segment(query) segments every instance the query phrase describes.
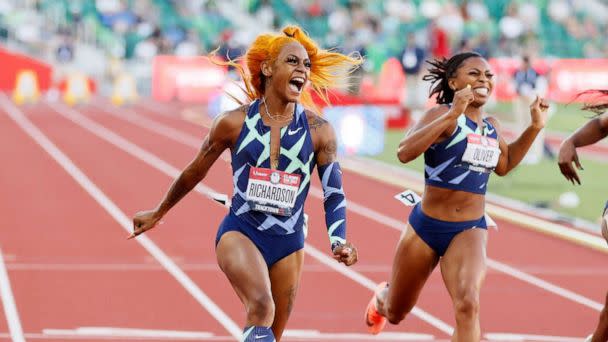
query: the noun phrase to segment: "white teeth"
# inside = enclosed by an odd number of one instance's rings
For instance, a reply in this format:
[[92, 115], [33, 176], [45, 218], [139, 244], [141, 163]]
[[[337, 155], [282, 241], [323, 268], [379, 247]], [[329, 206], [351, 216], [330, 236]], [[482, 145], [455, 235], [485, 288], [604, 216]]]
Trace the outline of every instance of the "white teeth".
[[301, 77], [296, 77], [291, 80], [293, 81], [297, 81], [303, 83], [306, 81]]
[[475, 93], [480, 95], [487, 96], [489, 92], [489, 89], [487, 88], [477, 88], [473, 90]]

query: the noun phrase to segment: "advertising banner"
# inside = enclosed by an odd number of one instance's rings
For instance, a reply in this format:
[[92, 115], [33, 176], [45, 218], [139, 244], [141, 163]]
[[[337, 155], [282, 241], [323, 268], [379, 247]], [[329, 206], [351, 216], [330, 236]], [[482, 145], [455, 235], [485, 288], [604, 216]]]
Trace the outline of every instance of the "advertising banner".
[[225, 67], [219, 66], [210, 62], [208, 58], [200, 56], [194, 57], [160, 56], [156, 56], [153, 62], [152, 87], [152, 95], [155, 100], [160, 101], [166, 101], [177, 100], [186, 102], [205, 103], [209, 102], [212, 95], [220, 90], [226, 81], [227, 71]]
[[[540, 59], [533, 59], [532, 67], [543, 76], [546, 82], [545, 89], [538, 89], [539, 95], [545, 96], [554, 101], [562, 103], [572, 102], [580, 92], [591, 89], [608, 89], [608, 59]], [[498, 101], [509, 101], [516, 97], [515, 85], [513, 77], [521, 62], [519, 58], [494, 58], [489, 61], [496, 75], [496, 81], [494, 91], [494, 95]]]

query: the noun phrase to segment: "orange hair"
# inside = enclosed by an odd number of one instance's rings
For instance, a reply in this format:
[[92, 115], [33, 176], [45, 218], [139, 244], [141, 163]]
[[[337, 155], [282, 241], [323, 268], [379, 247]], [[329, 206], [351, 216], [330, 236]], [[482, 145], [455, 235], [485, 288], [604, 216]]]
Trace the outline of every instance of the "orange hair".
[[[282, 34], [262, 34], [257, 37], [244, 56], [234, 61], [221, 62], [220, 64], [234, 67], [238, 71], [244, 82], [245, 86], [243, 90], [250, 101], [260, 98], [264, 95], [265, 77], [262, 73], [262, 63], [266, 61], [274, 62], [285, 45], [294, 42], [300, 43], [306, 50], [311, 62], [310, 78], [309, 78], [311, 89], [325, 102], [329, 105], [328, 89], [341, 86], [347, 83], [348, 75], [359, 65], [363, 62], [362, 57], [353, 54], [347, 55], [319, 48], [313, 40], [300, 28], [294, 25], [283, 28]], [[301, 102], [308, 108], [317, 109], [309, 92], [305, 91], [301, 96]], [[247, 70], [237, 61], [244, 59]]]

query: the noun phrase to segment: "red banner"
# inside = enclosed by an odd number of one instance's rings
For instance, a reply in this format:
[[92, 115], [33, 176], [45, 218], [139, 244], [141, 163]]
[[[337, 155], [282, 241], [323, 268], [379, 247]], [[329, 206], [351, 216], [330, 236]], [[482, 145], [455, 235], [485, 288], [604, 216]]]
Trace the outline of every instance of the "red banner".
[[[577, 94], [590, 89], [608, 89], [608, 59], [536, 59], [533, 63], [533, 68], [539, 73], [545, 77], [548, 83], [547, 94], [541, 94], [554, 101], [564, 103], [570, 102], [576, 98]], [[507, 101], [511, 100], [516, 96], [513, 76], [521, 63], [521, 59], [511, 58], [494, 58], [489, 61], [496, 75], [496, 81], [494, 90], [494, 94], [499, 101]]]
[[567, 102], [571, 101], [580, 93], [586, 90], [593, 89], [608, 89], [608, 59], [561, 59], [555, 61], [551, 68], [550, 81], [549, 86], [551, 99], [561, 102]]
[[52, 70], [51, 66], [43, 62], [27, 56], [17, 53], [13, 53], [0, 47], [0, 63], [2, 66], [2, 73], [0, 73], [0, 90], [5, 91], [13, 91], [16, 81], [17, 74], [21, 71], [26, 70], [31, 70], [36, 74], [38, 85], [41, 91], [45, 91], [49, 88], [51, 81], [51, 76]]
[[205, 57], [191, 57], [187, 58], [172, 56], [156, 56], [153, 63], [152, 84], [152, 95], [155, 100], [162, 101], [170, 101], [174, 99], [187, 102], [207, 103], [213, 94], [220, 91], [226, 79], [227, 71], [225, 67], [219, 66], [212, 63]]

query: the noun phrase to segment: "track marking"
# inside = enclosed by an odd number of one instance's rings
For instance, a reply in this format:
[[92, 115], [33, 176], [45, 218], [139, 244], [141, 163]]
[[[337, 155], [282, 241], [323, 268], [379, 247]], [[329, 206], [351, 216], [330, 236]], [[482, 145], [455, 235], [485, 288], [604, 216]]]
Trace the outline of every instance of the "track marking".
[[129, 328], [107, 327], [81, 327], [74, 329], [43, 329], [42, 334], [49, 336], [69, 336], [92, 337], [136, 338], [155, 338], [175, 340], [204, 340], [215, 336], [213, 333], [207, 332], [185, 331], [166, 330], [144, 329]]
[[[107, 264], [101, 263], [62, 263], [58, 264], [54, 263], [21, 263], [7, 264], [7, 269], [17, 271], [28, 271], [32, 270], [39, 271], [73, 271], [77, 272], [90, 271], [97, 272], [102, 271], [119, 272], [124, 271], [128, 272], [137, 271], [166, 271], [163, 267], [156, 262], [152, 264], [140, 263], [123, 264], [119, 263], [111, 263]], [[219, 265], [218, 267], [216, 263], [207, 263], [193, 264], [188, 263], [179, 265], [182, 270], [197, 271], [220, 271]]]
[[509, 333], [485, 333], [484, 337], [492, 341], [523, 341], [564, 342], [582, 342], [584, 339], [584, 337], [564, 337], [560, 336], [540, 335], [521, 334]]
[[359, 340], [406, 341], [406, 340], [415, 341], [433, 341], [434, 339], [433, 335], [426, 334], [412, 333], [384, 332], [376, 335], [357, 333], [326, 333], [316, 330], [285, 330], [283, 336], [285, 338], [289, 338], [308, 339], [317, 341], [320, 340], [347, 340], [345, 341]]
[[603, 304], [597, 302], [571, 291], [550, 283], [539, 278], [516, 269], [508, 265], [488, 258], [487, 262], [488, 266], [504, 273], [511, 275], [516, 278], [540, 288], [544, 289], [561, 297], [569, 299], [575, 302], [593, 309], [599, 312], [601, 312], [603, 308]]
[[[488, 267], [557, 295], [600, 312], [604, 305], [571, 291], [550, 283], [539, 278], [492, 259], [488, 257], [487, 261]], [[383, 214], [356, 202], [349, 200], [347, 208], [355, 213], [399, 231], [402, 231], [406, 226], [404, 222], [393, 218]], [[139, 126], [145, 128], [155, 126], [159, 126], [153, 131], [162, 135], [160, 127], [166, 126], [153, 120], [148, 119], [135, 113], [135, 117], [126, 120], [138, 125], [140, 120], [147, 124]], [[312, 196], [319, 198], [323, 198], [323, 191], [311, 185], [309, 192]], [[184, 138], [177, 139], [170, 135], [163, 135], [166, 137], [174, 140], [178, 142], [185, 140]], [[185, 137], [193, 137], [188, 134], [178, 130], [179, 134]], [[108, 129], [99, 124], [93, 123], [106, 130]], [[195, 146], [187, 145], [193, 147]]]
[[[43, 329], [42, 333], [47, 336], [54, 337], [95, 337], [99, 338], [108, 337], [116, 339], [120, 338], [135, 339], [151, 338], [158, 339], [181, 340], [211, 340], [218, 336], [208, 332], [166, 330], [144, 329], [109, 327], [80, 327], [75, 329]], [[285, 330], [283, 337], [285, 340], [291, 338], [305, 340], [343, 340], [347, 341], [360, 340], [406, 341], [404, 340], [417, 341], [434, 341], [433, 335], [416, 333], [396, 333], [394, 332], [382, 333], [376, 336], [362, 333], [335, 332], [329, 333], [315, 330]]]
[[[123, 264], [85, 263], [70, 263], [66, 264], [46, 263], [12, 263], [6, 264], [6, 269], [12, 271], [62, 271], [85, 272], [90, 271], [97, 272], [101, 271], [118, 272], [127, 272], [140, 271], [144, 272], [155, 271], [161, 271], [165, 272], [164, 268], [156, 262], [152, 264], [142, 263]], [[216, 263], [177, 263], [183, 271], [222, 271]], [[356, 266], [360, 272], [369, 272], [386, 273], [391, 271], [391, 267], [387, 265], [375, 265], [371, 264], [367, 265]], [[326, 273], [334, 272], [326, 267], [316, 264], [304, 265], [305, 272]], [[585, 275], [597, 275], [599, 271], [598, 272], [582, 274]]]
[[[127, 233], [131, 233], [132, 227], [132, 222], [111, 199], [84, 174], [63, 152], [14, 105], [7, 100], [6, 95], [0, 94], [0, 104], [5, 110], [10, 118], [54, 159], [78, 184], [114, 218]], [[143, 236], [136, 239], [186, 290], [207, 311], [233, 336], [238, 339], [242, 336], [241, 329], [196, 285], [149, 237]]]
[[[311, 256], [334, 270], [368, 289], [373, 292], [374, 292], [377, 286], [377, 283], [358, 272], [342, 264], [335, 261], [335, 260], [311, 245], [307, 243], [305, 245], [305, 251]], [[412, 314], [443, 332], [449, 335], [453, 335], [454, 328], [440, 319], [421, 309], [417, 306], [414, 306], [411, 311]]]
[[[60, 115], [131, 155], [170, 177], [175, 178], [180, 175], [180, 170], [172, 166], [157, 156], [126, 139], [102, 125], [94, 121], [70, 108], [51, 104], [50, 106]], [[343, 265], [339, 264], [332, 258], [319, 251], [315, 248], [307, 244], [304, 250], [319, 261], [334, 269], [372, 291], [376, 288], [376, 283], [370, 279], [355, 271]], [[453, 327], [433, 316], [421, 309], [416, 307], [412, 310], [412, 314], [425, 321], [446, 334], [451, 335], [453, 331]], [[205, 197], [210, 198], [210, 193], [217, 193], [217, 191], [207, 186], [203, 186], [200, 183], [194, 190]], [[317, 195], [314, 197], [323, 198], [322, 192], [320, 196], [317, 189]], [[212, 202], [224, 206], [216, 201]], [[311, 190], [315, 189], [311, 186]]]
[[[108, 108], [95, 104], [92, 105], [97, 108], [97, 109], [123, 120], [139, 126], [158, 134], [169, 138], [182, 144], [188, 146], [198, 149], [202, 143], [202, 137], [200, 138], [187, 134], [180, 130], [166, 125], [163, 125], [138, 114], [132, 110], [128, 109], [119, 113], [112, 107]], [[224, 151], [221, 155], [222, 160], [230, 162], [231, 158], [229, 151]]]
[[13, 342], [25, 342], [25, 339], [17, 309], [11, 287], [3, 256], [0, 249], [0, 294], [8, 325], [11, 338]]

